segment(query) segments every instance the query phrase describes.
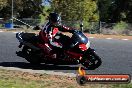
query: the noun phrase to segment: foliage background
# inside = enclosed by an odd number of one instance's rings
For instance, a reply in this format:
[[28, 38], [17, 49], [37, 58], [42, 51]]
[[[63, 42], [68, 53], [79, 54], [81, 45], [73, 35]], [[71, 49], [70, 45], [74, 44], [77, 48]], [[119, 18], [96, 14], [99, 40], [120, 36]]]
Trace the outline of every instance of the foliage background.
[[[132, 0], [71, 0], [73, 1], [69, 0], [13, 0], [14, 6], [14, 17], [19, 19], [28, 18], [35, 19], [39, 19], [40, 21], [36, 23], [44, 24], [47, 19], [48, 14], [51, 12], [56, 12], [60, 14], [62, 18], [63, 22], [64, 20], [66, 21], [62, 23], [68, 24], [70, 26], [79, 27], [79, 24], [77, 23], [83, 22], [84, 24], [84, 29], [88, 32], [95, 31], [99, 31], [100, 26], [100, 22], [113, 23], [115, 23], [116, 24], [112, 27], [116, 32], [117, 30], [122, 31], [126, 30], [129, 28], [130, 32], [132, 30], [130, 27], [131, 27], [132, 17]], [[4, 20], [8, 20], [11, 19], [11, 6], [12, 0], [0, 0], [0, 18], [4, 18]], [[129, 22], [129, 27], [126, 27], [128, 24]], [[35, 2], [35, 6], [34, 4]], [[71, 21], [71, 25], [70, 23]]]

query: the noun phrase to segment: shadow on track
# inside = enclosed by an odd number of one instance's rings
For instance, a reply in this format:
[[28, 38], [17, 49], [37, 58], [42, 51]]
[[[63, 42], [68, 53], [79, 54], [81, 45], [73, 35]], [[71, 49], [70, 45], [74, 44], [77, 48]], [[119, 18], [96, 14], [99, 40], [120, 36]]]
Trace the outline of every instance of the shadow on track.
[[1, 61], [0, 66], [7, 67], [15, 67], [25, 69], [39, 70], [77, 70], [78, 69], [78, 65], [77, 67], [73, 66], [75, 67], [71, 66], [73, 67], [68, 66], [64, 66], [60, 65], [62, 66], [58, 65], [44, 64], [37, 65], [33, 65], [29, 63], [21, 62], [2, 62]]

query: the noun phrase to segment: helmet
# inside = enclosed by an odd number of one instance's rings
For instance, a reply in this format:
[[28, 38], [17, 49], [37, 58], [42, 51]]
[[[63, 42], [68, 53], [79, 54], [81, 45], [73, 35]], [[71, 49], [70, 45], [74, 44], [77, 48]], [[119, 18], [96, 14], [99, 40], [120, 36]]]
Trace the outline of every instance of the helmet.
[[61, 18], [62, 17], [58, 16], [60, 15], [54, 12], [52, 13], [50, 13], [49, 16], [49, 22], [57, 24], [60, 24]]

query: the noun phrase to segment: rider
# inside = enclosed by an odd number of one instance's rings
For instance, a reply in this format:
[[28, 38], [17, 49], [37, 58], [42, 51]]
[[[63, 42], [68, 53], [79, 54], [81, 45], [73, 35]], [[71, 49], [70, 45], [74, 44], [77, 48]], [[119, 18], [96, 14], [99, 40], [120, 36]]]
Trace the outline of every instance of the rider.
[[52, 13], [50, 13], [48, 17], [49, 21], [48, 22], [40, 32], [39, 35], [41, 39], [41, 40], [45, 40], [42, 42], [47, 43], [51, 46], [52, 46], [52, 51], [51, 49], [52, 53], [49, 53], [53, 55], [53, 57], [55, 57], [54, 54], [55, 55], [53, 50], [62, 50], [62, 48], [63, 46], [56, 43], [55, 38], [56, 35], [59, 34], [59, 31], [66, 32], [72, 32], [72, 31], [69, 27], [65, 27], [65, 26], [61, 24], [61, 19], [60, 15], [54, 12]]

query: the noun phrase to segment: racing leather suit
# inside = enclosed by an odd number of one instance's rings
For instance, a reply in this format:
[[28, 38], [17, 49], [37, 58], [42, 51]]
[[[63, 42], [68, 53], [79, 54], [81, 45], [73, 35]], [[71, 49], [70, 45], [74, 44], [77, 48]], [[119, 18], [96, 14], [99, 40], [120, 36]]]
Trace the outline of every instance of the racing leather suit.
[[[55, 42], [57, 41], [54, 41], [55, 36], [59, 33], [59, 31], [65, 32], [69, 32], [72, 30], [68, 27], [66, 27], [62, 25], [56, 26], [55, 26], [51, 24], [50, 23], [49, 21], [42, 29], [39, 34], [40, 40], [42, 40], [43, 44], [44, 43], [50, 44], [48, 45], [53, 48], [51, 49], [54, 50], [58, 49], [58, 51], [61, 47], [62, 49], [62, 45], [59, 45]], [[53, 52], [54, 52], [55, 51], [53, 51]]]

